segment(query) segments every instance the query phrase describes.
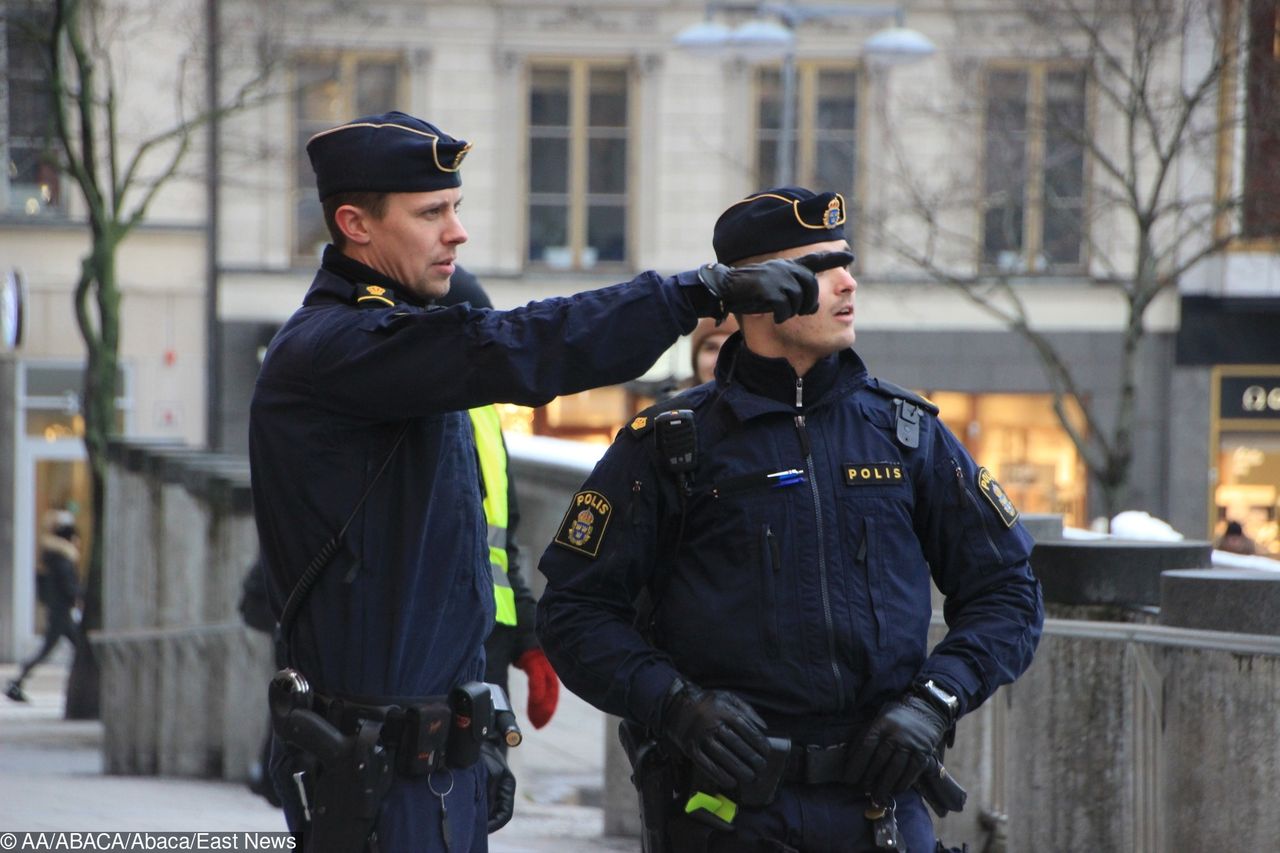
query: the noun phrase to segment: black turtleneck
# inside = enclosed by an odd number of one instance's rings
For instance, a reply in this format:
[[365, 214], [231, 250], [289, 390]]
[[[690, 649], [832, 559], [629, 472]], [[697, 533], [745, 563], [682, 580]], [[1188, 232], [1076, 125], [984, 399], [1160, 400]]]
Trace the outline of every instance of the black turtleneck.
[[428, 303], [414, 294], [403, 284], [363, 263], [347, 256], [331, 244], [326, 246], [322, 258], [322, 268], [356, 285], [376, 285], [389, 289], [394, 295], [397, 301], [405, 302], [418, 307], [425, 307]]
[[[724, 344], [724, 349], [728, 350], [731, 344], [736, 344], [736, 348], [722, 355], [722, 359], [727, 357], [731, 372], [729, 379], [739, 383], [751, 393], [794, 406], [798, 376], [790, 363], [786, 359], [760, 356], [749, 349], [738, 332]], [[803, 399], [806, 409], [819, 401], [835, 383], [839, 373], [839, 353], [830, 355], [815, 363], [803, 377]]]

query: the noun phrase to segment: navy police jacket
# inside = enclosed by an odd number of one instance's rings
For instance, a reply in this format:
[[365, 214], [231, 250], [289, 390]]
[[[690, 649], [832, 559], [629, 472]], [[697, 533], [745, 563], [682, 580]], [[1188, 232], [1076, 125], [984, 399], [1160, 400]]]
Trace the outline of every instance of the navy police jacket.
[[345, 547], [321, 576], [292, 631], [293, 662], [318, 690], [354, 697], [419, 697], [440, 694], [483, 673], [482, 643], [494, 622], [494, 600], [475, 449], [467, 409], [498, 401], [538, 406], [555, 397], [641, 375], [697, 319], [681, 286], [697, 284], [691, 273], [664, 279], [649, 271], [624, 284], [502, 311], [422, 306], [389, 281], [371, 285], [350, 270], [368, 269], [332, 255], [332, 248], [300, 308], [275, 335], [263, 362], [251, 405], [250, 448], [255, 515], [277, 618], [295, 583], [325, 542], [342, 528], [366, 490], [373, 489], [345, 532]]
[[[727, 341], [717, 363], [717, 378], [637, 417], [620, 434], [581, 489], [539, 565], [549, 582], [539, 605], [539, 639], [565, 684], [598, 707], [655, 728], [663, 700], [677, 673], [705, 688], [731, 689], [750, 702], [776, 731], [796, 737], [866, 720], [919, 677], [931, 678], [960, 699], [962, 713], [972, 709], [1029, 666], [1044, 621], [1040, 588], [1027, 563], [1032, 543], [1005, 494], [936, 417], [936, 408], [905, 391], [884, 389], [851, 349], [821, 362], [800, 380], [785, 360], [760, 358], [745, 348], [739, 333]], [[699, 457], [686, 488], [663, 462], [654, 436], [653, 414], [674, 407], [693, 410]], [[946, 637], [930, 652], [931, 577], [945, 596]], [[637, 624], [635, 603], [645, 590], [652, 617]], [[915, 423], [914, 448], [898, 438]], [[905, 402], [907, 423], [898, 423]]]

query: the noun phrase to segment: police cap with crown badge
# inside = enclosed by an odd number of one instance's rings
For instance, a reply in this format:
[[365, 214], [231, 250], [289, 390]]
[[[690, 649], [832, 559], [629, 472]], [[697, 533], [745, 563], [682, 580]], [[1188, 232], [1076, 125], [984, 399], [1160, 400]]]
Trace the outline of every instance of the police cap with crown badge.
[[753, 194], [731, 206], [721, 214], [714, 227], [713, 244], [718, 263], [731, 264], [747, 258], [815, 243], [847, 239], [845, 200], [841, 194], [832, 192], [818, 193], [800, 187], [779, 187]]
[[424, 192], [461, 186], [460, 165], [472, 145], [449, 135], [434, 125], [401, 112], [394, 111], [366, 117], [317, 133], [308, 141], [306, 148], [316, 175], [318, 193], [321, 199], [338, 193], [362, 191], [383, 192]]

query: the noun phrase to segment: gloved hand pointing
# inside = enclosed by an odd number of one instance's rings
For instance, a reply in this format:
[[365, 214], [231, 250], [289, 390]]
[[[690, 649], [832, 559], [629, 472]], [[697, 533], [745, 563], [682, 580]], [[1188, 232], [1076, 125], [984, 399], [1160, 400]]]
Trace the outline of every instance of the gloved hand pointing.
[[869, 794], [877, 803], [888, 804], [892, 796], [902, 793], [912, 786], [934, 755], [952, 721], [930, 702], [912, 692], [886, 704], [870, 726], [846, 768], [845, 778], [856, 790]]
[[535, 729], [540, 729], [549, 722], [558, 706], [559, 680], [543, 651], [539, 647], [525, 651], [513, 664], [528, 675], [528, 693], [527, 716]]
[[677, 679], [662, 714], [660, 727], [682, 752], [725, 793], [752, 781], [765, 766], [769, 747], [765, 732], [766, 724], [749, 704], [735, 695], [725, 691], [704, 691], [693, 685]]
[[775, 259], [740, 267], [731, 267], [720, 264], [708, 264], [698, 269], [698, 278], [715, 299], [701, 301], [699, 314], [721, 320], [729, 313], [759, 314], [772, 312], [776, 323], [795, 315], [812, 314], [818, 309], [818, 283], [814, 272], [804, 264], [794, 260]]

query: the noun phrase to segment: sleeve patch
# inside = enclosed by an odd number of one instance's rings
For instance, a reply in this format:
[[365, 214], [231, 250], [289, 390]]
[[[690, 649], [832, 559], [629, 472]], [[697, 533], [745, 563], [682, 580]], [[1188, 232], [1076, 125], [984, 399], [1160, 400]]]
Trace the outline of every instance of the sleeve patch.
[[1019, 513], [1004, 490], [995, 480], [987, 468], [983, 467], [978, 470], [977, 479], [979, 490], [992, 505], [1006, 526], [1011, 528], [1019, 517]]
[[611, 502], [599, 492], [589, 490], [576, 493], [554, 539], [554, 543], [592, 558], [597, 557], [613, 508]]

